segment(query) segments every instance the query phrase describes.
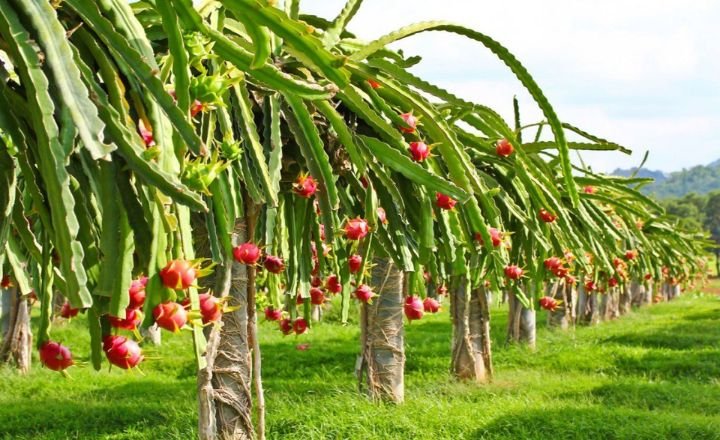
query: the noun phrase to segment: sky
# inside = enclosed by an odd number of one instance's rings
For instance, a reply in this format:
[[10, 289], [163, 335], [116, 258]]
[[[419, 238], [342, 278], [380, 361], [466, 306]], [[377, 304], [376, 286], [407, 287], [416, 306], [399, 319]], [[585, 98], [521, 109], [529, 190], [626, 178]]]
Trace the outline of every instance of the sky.
[[[501, 42], [522, 62], [543, 90], [562, 120], [633, 149], [633, 156], [616, 153], [584, 153], [583, 158], [597, 171], [609, 172], [618, 167], [638, 166], [645, 151], [651, 152], [645, 167], [669, 172], [720, 159], [720, 25], [720, 0], [506, 0], [493, 2], [480, 0], [366, 0], [348, 28], [363, 40], [371, 40], [405, 25], [425, 20], [447, 20], [478, 30]], [[418, 35], [394, 44], [394, 48], [404, 50], [407, 55], [422, 55], [423, 61], [412, 69], [415, 73], [459, 95], [494, 108], [512, 121], [512, 96], [518, 96], [523, 124], [542, 120], [542, 114], [510, 70], [481, 45], [451, 34], [432, 32]], [[346, 0], [301, 0], [301, 11], [331, 19], [341, 10]]]

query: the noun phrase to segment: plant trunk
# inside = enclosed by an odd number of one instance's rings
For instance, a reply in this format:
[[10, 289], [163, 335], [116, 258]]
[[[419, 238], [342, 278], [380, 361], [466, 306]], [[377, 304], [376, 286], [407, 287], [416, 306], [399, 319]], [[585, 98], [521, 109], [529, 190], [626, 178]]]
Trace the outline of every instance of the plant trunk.
[[622, 316], [630, 313], [632, 304], [632, 296], [629, 283], [624, 283], [619, 289], [619, 305], [618, 307], [619, 315]]
[[554, 282], [547, 285], [546, 290], [546, 295], [552, 297], [559, 302], [559, 306], [553, 311], [548, 314], [548, 326], [551, 328], [559, 328], [566, 331], [574, 320], [573, 314], [574, 306], [574, 290], [571, 286], [567, 286], [563, 283]]
[[610, 302], [610, 296], [609, 292], [605, 292], [607, 293], [601, 295], [599, 305], [599, 314], [601, 320], [608, 320], [609, 316]]
[[617, 288], [610, 288], [602, 295], [600, 311], [600, 315], [602, 320], [609, 321], [615, 319], [620, 316], [619, 307], [619, 297], [620, 295]]
[[10, 289], [0, 289], [0, 343], [4, 338], [10, 325], [10, 321], [12, 309], [12, 299], [13, 291]]
[[403, 317], [404, 295], [404, 275], [389, 258], [375, 258], [371, 273], [371, 283], [377, 295], [372, 304], [364, 304], [361, 319], [361, 347], [362, 353], [356, 370], [361, 387], [365, 380], [366, 390], [371, 399], [402, 403], [404, 399], [404, 368], [405, 362]]
[[159, 327], [155, 324], [154, 324], [146, 328], [144, 327], [140, 327], [140, 332], [144, 342], [148, 342], [156, 346], [160, 346], [162, 342], [162, 334]]
[[487, 376], [483, 354], [483, 345], [482, 334], [483, 320], [479, 297], [476, 292], [470, 293], [467, 280], [463, 277], [451, 283], [451, 317], [453, 326], [452, 347], [451, 372], [456, 378], [463, 380], [469, 380], [480, 383], [487, 382]]
[[588, 323], [591, 325], [596, 325], [600, 322], [601, 318], [600, 307], [600, 300], [598, 292], [592, 292], [589, 297], [589, 304]]
[[318, 305], [312, 305], [311, 314], [311, 319], [316, 322], [321, 320], [322, 314], [322, 306]]
[[646, 288], [643, 283], [637, 280], [632, 280], [629, 287], [631, 299], [631, 305], [636, 307], [640, 307], [646, 304], [647, 300], [647, 295]]
[[594, 325], [599, 322], [601, 315], [600, 311], [601, 307], [601, 303], [597, 292], [587, 292], [583, 284], [579, 284], [577, 290], [577, 296], [576, 317], [575, 319], [576, 323], [584, 325]]
[[611, 319], [616, 319], [620, 317], [621, 291], [619, 287], [616, 287], [611, 290], [611, 310], [610, 308], [611, 315]]
[[669, 287], [669, 295], [670, 299], [673, 299], [679, 297], [681, 293], [680, 284], [670, 284]]
[[30, 308], [27, 300], [23, 299], [18, 291], [17, 286], [2, 292], [3, 303], [8, 303], [9, 307], [3, 304], [3, 321], [5, 321], [4, 317], [7, 316], [7, 326], [3, 334], [2, 345], [0, 345], [0, 363], [12, 361], [20, 372], [20, 373], [25, 374], [29, 372], [31, 363], [32, 334], [30, 328]]
[[52, 315], [54, 320], [60, 318], [60, 312], [64, 303], [66, 302], [66, 298], [58, 291], [55, 291], [53, 298]]
[[[490, 315], [489, 306], [493, 294], [482, 285], [472, 291], [471, 303], [477, 300], [481, 319], [479, 325], [480, 327], [478, 331], [481, 334], [482, 352], [487, 379], [488, 381], [492, 380], [493, 372], [492, 354], [490, 328]], [[471, 323], [471, 331], [473, 329]]]
[[577, 288], [577, 300], [575, 314], [575, 324], [589, 324], [588, 312], [590, 303], [589, 299], [590, 299], [585, 290], [584, 286], [581, 282]]
[[646, 304], [651, 305], [652, 305], [653, 301], [653, 296], [655, 289], [655, 284], [651, 282], [645, 284], [645, 293], [644, 300]]
[[[217, 291], [221, 297], [230, 296], [229, 305], [238, 308], [222, 315], [221, 326], [213, 329], [208, 340], [206, 355], [207, 366], [198, 372], [199, 420], [199, 437], [203, 440], [253, 439], [255, 434], [252, 422], [252, 351], [249, 330], [249, 287], [247, 266], [239, 263], [230, 255], [218, 269]], [[237, 220], [232, 237], [233, 247], [246, 241], [245, 221]]]
[[578, 292], [576, 286], [573, 284], [565, 284], [565, 295], [568, 301], [567, 305], [570, 323], [573, 327], [576, 320], [576, 313], [577, 307], [576, 307], [578, 296]]
[[[508, 296], [509, 311], [507, 343], [521, 343], [527, 345], [530, 349], [535, 349], [536, 341], [536, 317], [535, 310], [524, 307], [517, 297], [509, 291]], [[526, 293], [530, 290], [525, 288]]]

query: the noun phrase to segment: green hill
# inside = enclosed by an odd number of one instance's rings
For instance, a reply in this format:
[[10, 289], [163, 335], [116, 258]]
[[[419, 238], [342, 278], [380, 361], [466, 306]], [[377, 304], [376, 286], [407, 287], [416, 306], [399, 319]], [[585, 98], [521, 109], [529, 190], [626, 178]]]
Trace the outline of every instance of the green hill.
[[[643, 193], [654, 196], [660, 199], [680, 197], [692, 192], [699, 194], [705, 194], [715, 190], [720, 190], [720, 159], [707, 165], [700, 165], [687, 169], [666, 174], [660, 171], [649, 170], [642, 168], [637, 175], [639, 177], [650, 177], [655, 179], [655, 182], [642, 188]], [[613, 175], [624, 176], [628, 176], [635, 172], [636, 168], [629, 169], [617, 169], [612, 172]]]

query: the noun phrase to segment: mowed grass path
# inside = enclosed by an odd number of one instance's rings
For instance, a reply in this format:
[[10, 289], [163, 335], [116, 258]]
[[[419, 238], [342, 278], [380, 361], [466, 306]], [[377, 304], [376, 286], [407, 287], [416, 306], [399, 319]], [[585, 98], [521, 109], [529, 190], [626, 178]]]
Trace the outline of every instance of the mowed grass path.
[[[645, 308], [613, 322], [566, 332], [552, 332], [540, 324], [537, 353], [503, 345], [506, 314], [501, 307], [493, 311], [493, 332], [496, 375], [493, 384], [484, 386], [456, 383], [448, 377], [450, 326], [446, 311], [406, 326], [406, 403], [400, 406], [372, 404], [357, 394], [354, 373], [358, 336], [357, 325], [341, 326], [329, 320], [302, 337], [282, 337], [271, 323], [262, 323], [263, 373], [267, 401], [268, 437], [274, 439], [632, 439], [720, 439], [720, 296], [687, 294], [676, 301]], [[95, 372], [87, 365], [70, 369], [70, 380], [36, 365], [29, 377], [20, 377], [9, 369], [0, 369], [0, 439], [192, 439], [195, 434], [196, 408], [194, 366], [188, 332], [177, 336], [166, 334], [163, 347], [146, 347], [147, 360], [143, 365], [144, 376], [117, 370]], [[54, 336], [72, 347], [78, 360], [87, 360], [88, 352], [83, 318], [55, 326]], [[310, 343], [307, 352], [295, 349], [298, 343]], [[537, 319], [544, 323], [544, 312]]]

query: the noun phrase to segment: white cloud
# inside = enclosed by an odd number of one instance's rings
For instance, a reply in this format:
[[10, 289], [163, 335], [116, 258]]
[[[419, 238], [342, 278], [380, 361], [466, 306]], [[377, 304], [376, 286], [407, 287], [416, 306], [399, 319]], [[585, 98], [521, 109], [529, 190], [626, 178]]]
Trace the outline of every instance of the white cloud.
[[[651, 150], [648, 166], [670, 171], [720, 158], [720, 142], [715, 134], [715, 127], [720, 127], [720, 29], [716, 22], [720, 14], [720, 0], [546, 0], [542, 1], [510, 0], [491, 2], [472, 0], [365, 0], [350, 29], [364, 39], [372, 39], [404, 25], [421, 20], [445, 19], [463, 24], [486, 33], [504, 44], [523, 62], [543, 89], [562, 119], [634, 148], [639, 153], [629, 159], [623, 156], [591, 154], [596, 169], [606, 170], [639, 163], [643, 147]], [[437, 32], [411, 38], [396, 44], [410, 53], [423, 55], [424, 60], [416, 69], [417, 73], [462, 95], [497, 108], [509, 119], [513, 93], [520, 96], [525, 121], [542, 117], [516, 79], [485, 49], [460, 37]], [[345, 0], [302, 0], [303, 11], [331, 18], [342, 8]]]

